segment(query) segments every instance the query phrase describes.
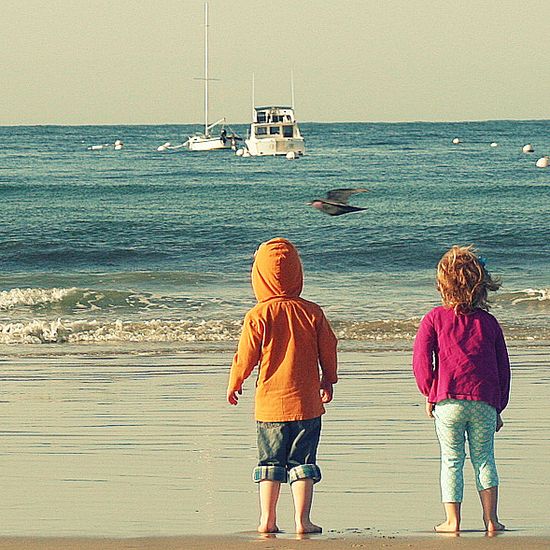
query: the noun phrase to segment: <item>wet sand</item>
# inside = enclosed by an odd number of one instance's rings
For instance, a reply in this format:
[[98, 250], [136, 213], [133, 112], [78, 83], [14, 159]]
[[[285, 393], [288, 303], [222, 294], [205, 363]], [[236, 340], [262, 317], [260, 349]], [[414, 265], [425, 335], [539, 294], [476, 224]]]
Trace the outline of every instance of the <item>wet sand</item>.
[[[256, 459], [253, 414], [253, 381], [249, 380], [239, 407], [225, 405], [225, 388], [232, 350], [198, 348], [161, 354], [119, 354], [105, 350], [84, 355], [58, 356], [48, 347], [49, 356], [6, 357], [2, 362], [0, 405], [0, 468], [3, 474], [0, 536], [32, 538], [0, 538], [0, 548], [295, 548], [299, 542], [292, 533], [292, 508], [288, 486], [282, 489], [278, 523], [287, 533], [266, 540], [253, 533], [257, 519], [257, 492], [250, 475]], [[303, 542], [323, 548], [396, 548], [483, 547], [496, 541], [485, 538], [470, 466], [465, 467], [466, 486], [462, 537], [454, 538], [430, 533], [432, 526], [443, 519], [438, 486], [439, 452], [431, 421], [424, 417], [422, 403], [410, 371], [410, 353], [397, 351], [349, 351], [340, 352], [341, 379], [325, 419], [318, 459], [325, 477], [316, 490], [313, 519], [324, 527], [324, 534]], [[501, 479], [500, 517], [510, 530], [498, 537], [499, 548], [550, 548], [550, 529], [549, 463], [550, 438], [547, 428], [550, 423], [550, 347], [540, 346], [529, 349], [511, 348], [513, 375], [512, 401], [504, 416], [505, 428], [497, 435], [497, 462]]]
[[319, 550], [344, 550], [349, 549], [380, 550], [444, 550], [453, 549], [476, 550], [492, 549], [496, 547], [500, 550], [547, 550], [550, 546], [550, 538], [499, 536], [498, 540], [491, 538], [476, 537], [438, 538], [417, 537], [373, 539], [359, 538], [344, 538], [332, 539], [312, 538], [299, 540], [293, 539], [249, 539], [217, 536], [205, 537], [165, 537], [132, 539], [82, 538], [0, 538], [0, 550], [244, 550], [248, 549], [267, 550], [275, 549], [286, 550], [295, 550], [301, 547]]

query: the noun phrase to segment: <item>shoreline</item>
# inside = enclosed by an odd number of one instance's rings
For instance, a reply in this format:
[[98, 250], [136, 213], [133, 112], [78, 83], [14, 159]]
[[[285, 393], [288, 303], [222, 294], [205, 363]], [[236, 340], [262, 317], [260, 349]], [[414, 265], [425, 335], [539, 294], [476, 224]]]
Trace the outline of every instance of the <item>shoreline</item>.
[[[214, 354], [235, 353], [239, 339], [234, 340], [183, 342], [96, 342], [24, 344], [0, 344], [0, 355], [7, 360], [19, 358], [50, 358], [79, 357], [100, 355], [115, 356], [181, 356], [187, 354], [197, 353]], [[339, 340], [338, 347], [338, 353], [389, 353], [412, 354], [414, 338], [408, 339], [373, 339], [358, 340]], [[524, 339], [514, 339], [508, 338], [506, 343], [509, 350], [514, 350], [519, 356], [523, 351], [528, 352], [550, 347], [550, 340]]]

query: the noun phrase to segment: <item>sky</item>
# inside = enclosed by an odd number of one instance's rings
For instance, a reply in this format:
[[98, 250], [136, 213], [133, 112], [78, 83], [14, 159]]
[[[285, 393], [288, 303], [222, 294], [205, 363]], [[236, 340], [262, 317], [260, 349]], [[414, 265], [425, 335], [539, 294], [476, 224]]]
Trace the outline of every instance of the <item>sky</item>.
[[[256, 104], [290, 104], [291, 71], [294, 75], [296, 117], [301, 121], [445, 121], [501, 119], [550, 119], [550, 0], [209, 0], [210, 78], [210, 121], [225, 116], [230, 124], [250, 121], [254, 73]], [[172, 124], [203, 122], [203, 72], [204, 0], [0, 0], [0, 125], [69, 124]]]

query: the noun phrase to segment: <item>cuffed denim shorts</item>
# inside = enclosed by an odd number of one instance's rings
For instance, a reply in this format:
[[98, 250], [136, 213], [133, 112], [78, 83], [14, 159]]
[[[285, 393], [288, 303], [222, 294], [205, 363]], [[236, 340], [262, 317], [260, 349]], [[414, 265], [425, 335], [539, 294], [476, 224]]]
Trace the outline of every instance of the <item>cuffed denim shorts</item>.
[[299, 479], [311, 478], [315, 483], [321, 480], [321, 473], [319, 468], [316, 464], [316, 455], [320, 437], [321, 425], [321, 416], [312, 419], [282, 422], [257, 422], [257, 434], [259, 461], [253, 476], [255, 483], [266, 480], [292, 483]]

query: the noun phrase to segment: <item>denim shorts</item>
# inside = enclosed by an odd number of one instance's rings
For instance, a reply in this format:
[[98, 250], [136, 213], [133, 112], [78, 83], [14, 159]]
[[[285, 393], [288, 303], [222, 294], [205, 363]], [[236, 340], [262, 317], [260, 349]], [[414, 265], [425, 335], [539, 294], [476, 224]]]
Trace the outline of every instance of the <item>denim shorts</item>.
[[259, 461], [254, 471], [254, 482], [266, 480], [285, 482], [300, 479], [311, 478], [316, 482], [321, 480], [320, 468], [316, 465], [316, 455], [320, 437], [321, 425], [321, 416], [312, 419], [282, 422], [257, 422], [257, 434]]

